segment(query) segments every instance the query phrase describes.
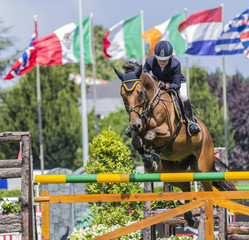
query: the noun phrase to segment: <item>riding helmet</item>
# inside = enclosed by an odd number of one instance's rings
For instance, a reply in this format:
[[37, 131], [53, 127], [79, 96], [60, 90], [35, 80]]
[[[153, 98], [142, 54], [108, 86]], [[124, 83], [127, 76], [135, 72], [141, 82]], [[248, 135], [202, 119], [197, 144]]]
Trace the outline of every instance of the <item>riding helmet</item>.
[[160, 41], [156, 44], [154, 52], [155, 56], [158, 60], [165, 60], [169, 59], [173, 52], [173, 47], [169, 41]]

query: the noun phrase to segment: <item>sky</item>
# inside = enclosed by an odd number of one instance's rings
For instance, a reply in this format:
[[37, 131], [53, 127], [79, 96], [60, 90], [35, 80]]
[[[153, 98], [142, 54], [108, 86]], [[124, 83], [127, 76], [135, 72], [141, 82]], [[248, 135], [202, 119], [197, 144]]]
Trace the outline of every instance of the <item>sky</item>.
[[[249, 7], [249, 0], [243, 0], [236, 1], [232, 0], [211, 0], [207, 1], [197, 0], [155, 0], [151, 1], [147, 0], [82, 0], [82, 10], [83, 18], [88, 17], [92, 12], [94, 25], [100, 25], [107, 30], [120, 21], [134, 16], [138, 14], [143, 10], [144, 16], [144, 30], [146, 31], [163, 22], [187, 8], [187, 17], [197, 12], [218, 7], [222, 4], [224, 5], [223, 12], [223, 18], [224, 24], [233, 19], [236, 15], [241, 13]], [[5, 52], [0, 54], [0, 58], [11, 55], [17, 50], [25, 50], [29, 43], [34, 30], [34, 23], [33, 18], [36, 14], [38, 18], [38, 36], [43, 37], [52, 33], [57, 29], [68, 23], [78, 21], [79, 11], [78, 6], [80, 0], [0, 0], [0, 18], [3, 22], [5, 27], [11, 27], [8, 36], [15, 37], [14, 46], [10, 48]], [[234, 74], [238, 71], [244, 75], [244, 77], [249, 77], [249, 60], [242, 54], [225, 57], [225, 70], [228, 75]], [[222, 60], [220, 56], [189, 56], [189, 65], [198, 65], [204, 68], [209, 72], [214, 72], [218, 66], [222, 71]], [[182, 57], [178, 57], [184, 69], [186, 60]], [[0, 79], [0, 83], [5, 80]]]

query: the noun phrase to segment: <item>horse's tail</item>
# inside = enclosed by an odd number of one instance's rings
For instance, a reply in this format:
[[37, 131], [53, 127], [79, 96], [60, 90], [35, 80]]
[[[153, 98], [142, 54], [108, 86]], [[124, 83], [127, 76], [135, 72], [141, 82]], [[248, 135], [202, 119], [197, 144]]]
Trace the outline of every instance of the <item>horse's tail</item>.
[[[222, 182], [213, 181], [213, 186], [219, 190], [220, 191], [235, 191], [237, 190], [235, 184], [234, 186], [233, 182], [226, 181]], [[231, 169], [219, 159], [215, 157], [214, 161], [213, 172], [218, 172], [218, 171], [216, 167], [218, 167], [218, 169], [223, 169], [228, 170], [230, 171]]]

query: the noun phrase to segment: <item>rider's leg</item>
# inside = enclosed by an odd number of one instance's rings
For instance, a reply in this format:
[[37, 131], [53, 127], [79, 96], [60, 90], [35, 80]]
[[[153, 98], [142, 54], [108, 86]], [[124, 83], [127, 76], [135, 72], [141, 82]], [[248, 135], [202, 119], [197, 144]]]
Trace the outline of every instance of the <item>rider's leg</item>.
[[188, 123], [187, 130], [190, 136], [193, 136], [198, 134], [201, 130], [200, 126], [197, 123], [193, 115], [192, 110], [191, 104], [189, 99], [187, 95], [187, 87], [186, 82], [182, 83], [181, 82], [180, 94], [184, 103], [184, 111], [189, 120]]
[[190, 136], [193, 136], [198, 134], [201, 130], [200, 126], [197, 124], [196, 120], [193, 115], [192, 110], [191, 104], [189, 99], [188, 99], [184, 101], [184, 109], [185, 113], [189, 120], [187, 129]]

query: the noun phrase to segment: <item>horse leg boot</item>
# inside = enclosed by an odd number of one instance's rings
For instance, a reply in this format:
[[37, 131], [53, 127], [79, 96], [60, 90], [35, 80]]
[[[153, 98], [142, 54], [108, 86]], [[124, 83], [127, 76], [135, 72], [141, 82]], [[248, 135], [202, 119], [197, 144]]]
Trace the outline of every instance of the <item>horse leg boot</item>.
[[132, 138], [132, 144], [134, 148], [135, 149], [137, 150], [139, 154], [143, 157], [144, 153], [143, 142], [141, 138], [137, 135], [137, 133], [132, 132], [131, 136]]
[[155, 138], [156, 136], [154, 132], [153, 131], [149, 131], [146, 133], [145, 140], [145, 146], [143, 158], [145, 168], [147, 172], [157, 172], [158, 168], [158, 164], [161, 160], [158, 154], [154, 153], [152, 153], [152, 142]]
[[[199, 224], [199, 222], [197, 218], [193, 215], [191, 211], [189, 211], [184, 213], [184, 218], [187, 222], [189, 226], [194, 228], [198, 228]], [[188, 182], [185, 182], [181, 183], [172, 183], [172, 185], [178, 187], [184, 192], [189, 192], [191, 191], [190, 187], [190, 183]], [[185, 200], [185, 203], [189, 203], [190, 202], [189, 200]]]
[[188, 119], [189, 119], [187, 129], [188, 132], [191, 137], [197, 135], [201, 130], [200, 126], [197, 123], [193, 115], [192, 110], [191, 104], [189, 99], [188, 99], [184, 101], [184, 111]]

